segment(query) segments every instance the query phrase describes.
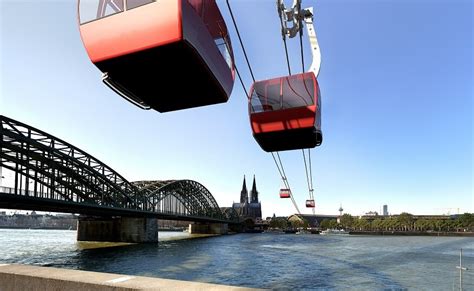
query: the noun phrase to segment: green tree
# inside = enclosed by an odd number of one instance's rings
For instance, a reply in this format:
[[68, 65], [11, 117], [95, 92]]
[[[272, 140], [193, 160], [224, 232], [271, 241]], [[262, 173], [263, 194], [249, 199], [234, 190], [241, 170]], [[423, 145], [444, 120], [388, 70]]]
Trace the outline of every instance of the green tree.
[[305, 219], [304, 218], [303, 224], [303, 228], [306, 229], [309, 227], [309, 222]]
[[322, 229], [326, 229], [331, 228], [331, 221], [335, 221], [336, 220], [323, 219], [321, 222], [320, 226]]
[[329, 223], [328, 228], [333, 229], [334, 229], [338, 228], [338, 224], [336, 220], [333, 219], [329, 221]]
[[273, 218], [270, 222], [270, 227], [273, 228], [283, 229], [287, 228], [288, 224], [287, 220], [283, 218]]
[[469, 213], [465, 213], [463, 214], [456, 219], [460, 222], [459, 223], [460, 227], [472, 230], [473, 228], [474, 230], [474, 214]]
[[300, 220], [294, 220], [290, 222], [293, 229], [294, 228], [299, 228], [304, 226], [304, 222]]
[[457, 224], [456, 220], [452, 220], [450, 219], [446, 221], [446, 231], [454, 231], [456, 228]]
[[371, 226], [371, 222], [365, 218], [360, 218], [362, 219], [357, 220], [355, 224], [360, 230], [370, 230]]
[[383, 224], [383, 220], [379, 218], [375, 219], [372, 223], [372, 228], [375, 230], [381, 230]]
[[418, 219], [414, 224], [418, 231], [422, 231], [431, 230], [433, 229], [431, 221], [428, 219]]
[[340, 223], [343, 228], [352, 228], [352, 227], [354, 223], [354, 218], [349, 214], [343, 214], [341, 218], [340, 219]]
[[399, 223], [399, 227], [400, 227], [405, 231], [412, 230], [414, 221], [413, 217], [414, 216], [408, 213], [404, 212], [397, 217], [397, 222]]

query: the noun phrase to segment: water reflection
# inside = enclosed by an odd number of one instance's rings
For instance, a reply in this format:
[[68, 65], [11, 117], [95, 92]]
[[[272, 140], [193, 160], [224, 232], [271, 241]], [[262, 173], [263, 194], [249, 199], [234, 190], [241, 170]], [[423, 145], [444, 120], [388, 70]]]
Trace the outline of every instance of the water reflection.
[[[421, 237], [357, 237], [347, 236], [343, 237], [308, 235], [261, 234], [244, 234], [187, 240], [169, 240], [170, 236], [157, 244], [131, 245], [108, 248], [79, 248], [75, 241], [75, 232], [52, 233], [48, 231], [29, 233], [16, 230], [5, 236], [4, 230], [0, 230], [0, 262], [15, 262], [96, 271], [226, 284], [242, 286], [282, 289], [342, 289], [347, 288], [363, 290], [384, 289], [396, 290], [411, 289], [440, 290], [452, 289], [453, 280], [457, 275], [455, 267], [458, 263], [459, 249], [464, 248], [464, 262], [472, 271], [474, 262], [474, 246], [471, 238]], [[465, 273], [465, 289], [474, 281], [474, 275]], [[49, 244], [56, 250], [51, 251]], [[163, 237], [174, 235], [169, 233]]]

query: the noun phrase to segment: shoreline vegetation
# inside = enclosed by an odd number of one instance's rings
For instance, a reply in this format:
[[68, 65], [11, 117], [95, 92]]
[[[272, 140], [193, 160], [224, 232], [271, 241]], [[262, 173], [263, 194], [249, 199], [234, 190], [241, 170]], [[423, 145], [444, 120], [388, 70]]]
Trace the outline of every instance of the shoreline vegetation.
[[350, 231], [348, 235], [364, 235], [387, 236], [427, 236], [458, 237], [474, 237], [474, 232], [448, 232], [426, 231]]
[[343, 230], [352, 235], [387, 235], [410, 236], [445, 236], [474, 237], [474, 214], [468, 213], [453, 215], [414, 215], [405, 212], [398, 215], [393, 215], [381, 216], [377, 215], [371, 216], [353, 216], [347, 213], [337, 217], [331, 218], [325, 218], [320, 221], [316, 222], [304, 216], [292, 216], [291, 218], [275, 217], [270, 221], [269, 230], [300, 230], [315, 229], [320, 231], [327, 230]]
[[439, 217], [421, 217], [404, 212], [399, 215], [380, 217], [376, 216], [372, 218], [364, 217], [358, 218], [345, 213], [337, 220], [323, 220], [320, 225], [321, 229], [343, 229], [356, 232], [377, 233], [399, 233], [402, 235], [407, 233], [431, 235], [433, 233], [470, 233], [474, 232], [474, 214], [466, 213], [460, 215]]

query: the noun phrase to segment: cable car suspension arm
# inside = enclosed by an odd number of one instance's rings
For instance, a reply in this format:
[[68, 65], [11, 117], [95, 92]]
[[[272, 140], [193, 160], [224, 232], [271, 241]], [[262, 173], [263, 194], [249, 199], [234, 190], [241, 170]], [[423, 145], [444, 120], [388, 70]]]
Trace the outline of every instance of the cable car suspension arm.
[[[315, 76], [318, 77], [321, 64], [321, 55], [316, 33], [314, 28], [313, 19], [313, 8], [311, 7], [305, 9], [301, 9], [301, 4], [302, 0], [294, 0], [292, 7], [288, 9], [285, 6], [283, 0], [277, 0], [277, 7], [281, 22], [282, 30], [282, 36], [285, 46], [285, 50], [290, 76], [291, 74], [290, 66], [286, 43], [286, 38], [294, 38], [299, 32], [300, 38], [301, 52], [302, 58], [303, 70], [304, 72], [304, 62], [302, 44], [302, 37], [303, 33], [302, 28], [303, 21], [305, 24], [309, 39], [311, 50], [313, 60], [309, 70], [310, 71], [314, 72]], [[287, 25], [291, 22], [291, 26]]]

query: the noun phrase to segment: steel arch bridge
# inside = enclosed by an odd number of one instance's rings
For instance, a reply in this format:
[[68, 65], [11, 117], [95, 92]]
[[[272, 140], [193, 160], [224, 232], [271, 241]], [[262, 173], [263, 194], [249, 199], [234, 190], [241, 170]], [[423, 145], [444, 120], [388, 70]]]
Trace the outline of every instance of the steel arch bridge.
[[157, 217], [162, 219], [210, 222], [236, 222], [234, 217], [221, 211], [212, 194], [200, 183], [190, 180], [147, 181], [130, 182], [107, 165], [80, 149], [39, 129], [0, 115], [0, 133], [1, 137], [0, 154], [1, 167], [11, 170], [15, 175], [13, 188], [0, 187], [0, 208], [5, 208], [77, 213], [102, 216], [109, 215]]

